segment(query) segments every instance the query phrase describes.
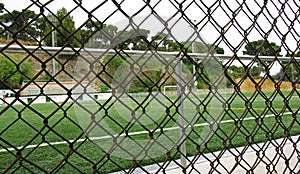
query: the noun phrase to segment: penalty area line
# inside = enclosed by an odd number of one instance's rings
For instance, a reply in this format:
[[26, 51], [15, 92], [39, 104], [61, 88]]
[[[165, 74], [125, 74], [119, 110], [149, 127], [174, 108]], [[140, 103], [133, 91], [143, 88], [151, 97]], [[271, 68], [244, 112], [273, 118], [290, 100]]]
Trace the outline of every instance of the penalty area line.
[[[84, 138], [76, 140], [72, 140], [56, 142], [44, 143], [32, 145], [25, 146], [21, 146], [14, 148], [8, 148], [0, 149], [0, 153], [5, 152], [17, 151], [23, 149], [23, 150], [28, 149], [51, 146], [58, 145], [69, 144], [69, 142], [77, 143], [85, 141], [101, 140], [108, 139], [115, 137], [124, 137], [127, 135], [123, 133], [124, 134], [106, 135], [108, 136], [94, 137]], [[188, 125], [186, 128], [196, 127], [207, 126], [214, 124], [214, 123], [219, 124], [235, 122], [237, 120], [224, 120], [224, 121], [217, 122], [219, 121], [213, 122], [201, 123], [192, 125]], [[149, 131], [136, 131], [138, 132], [134, 132], [128, 133], [128, 136], [138, 135], [142, 134], [146, 134], [149, 133]], [[175, 127], [165, 128], [164, 127], [163, 131], [167, 131], [180, 129], [179, 125]], [[244, 120], [253, 120], [257, 118], [255, 117], [250, 117], [246, 118], [241, 119]], [[272, 114], [268, 114], [270, 115], [266, 115], [262, 118], [266, 118], [273, 117], [276, 115]], [[286, 112], [281, 115], [288, 115], [293, 114], [290, 112]], [[155, 130], [150, 130], [150, 132], [154, 132], [158, 132], [161, 130], [159, 129]]]

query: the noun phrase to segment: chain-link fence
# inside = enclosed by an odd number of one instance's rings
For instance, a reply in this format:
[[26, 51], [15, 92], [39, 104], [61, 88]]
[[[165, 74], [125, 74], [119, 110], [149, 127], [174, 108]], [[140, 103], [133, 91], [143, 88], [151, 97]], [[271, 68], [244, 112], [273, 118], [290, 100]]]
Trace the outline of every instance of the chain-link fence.
[[299, 96], [300, 58], [300, 2], [290, 0], [249, 1], [141, 0], [137, 1], [55, 0], [37, 0], [17, 1], [1, 0], [0, 5], [0, 69], [0, 170], [4, 173], [195, 173], [300, 173], [300, 167], [300, 126], [299, 117], [300, 101]]

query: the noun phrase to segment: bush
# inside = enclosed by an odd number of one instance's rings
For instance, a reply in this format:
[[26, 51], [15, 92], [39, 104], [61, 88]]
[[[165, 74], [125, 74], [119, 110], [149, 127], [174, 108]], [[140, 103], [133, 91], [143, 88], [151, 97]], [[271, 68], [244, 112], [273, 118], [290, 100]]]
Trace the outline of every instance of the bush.
[[10, 55], [7, 55], [7, 57], [3, 56], [0, 56], [0, 69], [1, 67], [0, 75], [0, 79], [1, 79], [0, 83], [0, 87], [1, 89], [14, 88], [20, 88], [21, 85], [24, 80], [28, 80], [31, 78], [32, 74], [32, 63], [26, 59], [27, 60], [23, 60], [22, 56], [18, 54], [14, 54]]

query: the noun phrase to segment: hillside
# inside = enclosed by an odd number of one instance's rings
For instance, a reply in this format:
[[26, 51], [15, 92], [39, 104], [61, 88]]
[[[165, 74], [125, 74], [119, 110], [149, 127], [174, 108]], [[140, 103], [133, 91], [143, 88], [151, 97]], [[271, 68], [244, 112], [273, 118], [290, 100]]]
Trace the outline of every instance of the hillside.
[[[18, 39], [19, 40], [17, 41], [23, 45], [32, 46], [36, 46], [40, 44], [38, 42], [30, 41], [26, 41]], [[0, 39], [0, 45], [5, 45], [10, 44], [13, 40], [11, 39], [7, 39], [9, 40], [1, 38]], [[14, 42], [13, 45], [14, 45], [18, 44]]]
[[[99, 87], [107, 86], [112, 84], [112, 79], [115, 73], [124, 62], [124, 58], [117, 56], [112, 57], [108, 56], [103, 59], [102, 64], [105, 68], [98, 63], [98, 65], [94, 65], [93, 73], [90, 73], [90, 66], [87, 59], [96, 60], [92, 57], [70, 57], [62, 55], [58, 55], [56, 58], [56, 62], [55, 67], [56, 71], [55, 80], [62, 81], [74, 81], [74, 79], [81, 80], [84, 78], [87, 80], [92, 79], [94, 84]], [[22, 67], [27, 62], [26, 66], [29, 66], [29, 71], [27, 78], [21, 75], [20, 77], [13, 76], [8, 78], [11, 81], [15, 80], [16, 82], [10, 82], [18, 89], [22, 84], [16, 85], [17, 82], [26, 81], [28, 81], [34, 77], [36, 81], [54, 81], [50, 78], [53, 74], [53, 59], [51, 55], [47, 54], [34, 54], [34, 56], [23, 53], [5, 53], [4, 55], [0, 55], [0, 59], [8, 61], [9, 66], [15, 66], [12, 61], [18, 64], [21, 62], [20, 68], [23, 73]], [[149, 69], [138, 76], [140, 77], [134, 79], [130, 86], [130, 92], [138, 92], [149, 88], [153, 82], [160, 81], [159, 86], [170, 85], [175, 85], [174, 77], [169, 78], [169, 76], [164, 73], [164, 67], [158, 62], [152, 61], [148, 62], [142, 59], [140, 65], [146, 62], [146, 69]], [[276, 83], [283, 90], [291, 90], [293, 87], [291, 82], [275, 82], [275, 83], [268, 79], [260, 82], [261, 79], [255, 79], [255, 82], [260, 86], [261, 90], [275, 90]], [[244, 80], [236, 79], [236, 83], [241, 84], [240, 89], [242, 92], [247, 91], [255, 91], [256, 89], [255, 84], [249, 79]], [[16, 67], [12, 67], [8, 73], [12, 74], [16, 71]], [[134, 66], [135, 72], [139, 72], [140, 68], [139, 66]], [[129, 64], [125, 64], [127, 65], [124, 72], [130, 71]], [[7, 77], [4, 72], [0, 77], [3, 78]], [[95, 79], [96, 72], [101, 79]], [[46, 65], [45, 71], [41, 70], [44, 64]], [[27, 61], [22, 62], [24, 58]], [[125, 73], [119, 72], [120, 75]], [[296, 87], [299, 88], [299, 83]]]
[[[261, 82], [260, 83], [261, 79], [255, 79], [255, 82], [260, 85], [262, 91], [263, 90], [275, 90], [275, 83], [268, 79], [265, 80]], [[240, 90], [243, 92], [250, 91], [254, 91], [256, 90], [255, 85], [250, 79], [247, 79], [243, 81], [240, 87]], [[285, 82], [287, 81], [280, 82], [276, 81], [277, 85], [279, 85], [281, 90], [291, 90], [293, 87], [291, 82]], [[240, 83], [241, 79], [236, 79], [236, 83]], [[296, 87], [297, 88], [299, 88], [300, 87], [298, 83]]]

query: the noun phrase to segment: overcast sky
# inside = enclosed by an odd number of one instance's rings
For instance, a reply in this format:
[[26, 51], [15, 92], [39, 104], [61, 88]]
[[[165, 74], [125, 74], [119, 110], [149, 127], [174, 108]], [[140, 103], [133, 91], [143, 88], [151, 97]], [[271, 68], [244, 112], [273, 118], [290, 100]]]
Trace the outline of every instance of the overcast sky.
[[[300, 1], [289, 1], [285, 6], [284, 12], [279, 17], [279, 12], [282, 6], [279, 0], [268, 1], [267, 7], [259, 17], [254, 28], [250, 29], [254, 19], [254, 15], [259, 13], [263, 4], [263, 0], [258, 0], [258, 4], [253, 0], [246, 0], [247, 6], [243, 5], [243, 9], [238, 9], [239, 5], [237, 1], [227, 1], [226, 4], [222, 1], [214, 4], [213, 0], [204, 0], [203, 5], [197, 0], [198, 4], [194, 3], [189, 5], [192, 0], [187, 0], [183, 5], [186, 17], [198, 23], [198, 28], [202, 28], [200, 31], [201, 39], [208, 43], [216, 43], [225, 49], [225, 54], [232, 54], [231, 49], [227, 46], [229, 42], [234, 47], [238, 47], [243, 40], [245, 34], [244, 31], [248, 31], [247, 35], [247, 39], [251, 41], [261, 39], [263, 39], [263, 32], [271, 31], [268, 38], [269, 41], [275, 42], [280, 46], [283, 35], [286, 34], [285, 46], [294, 51], [296, 50], [300, 40], [299, 31], [295, 30], [300, 28], [299, 9]], [[93, 11], [93, 16], [106, 23], [117, 25], [120, 29], [128, 25], [129, 21], [126, 16], [117, 10], [117, 6], [111, 1], [97, 0], [82, 0], [82, 7], [89, 11]], [[78, 6], [71, 0], [54, 0], [46, 6], [49, 10], [55, 12], [65, 6], [69, 11], [75, 8], [72, 15], [77, 27], [84, 23], [88, 18], [87, 13], [81, 8], [76, 8]], [[169, 26], [173, 24], [175, 20], [181, 18], [182, 14], [177, 12], [179, 5], [166, 0], [151, 0], [150, 4], [158, 15], [164, 19], [175, 16]], [[193, 31], [188, 22], [182, 19], [170, 30], [177, 40], [187, 40]], [[122, 10], [127, 14], [131, 16], [138, 12], [145, 4], [143, 0], [126, 0], [121, 5]], [[20, 10], [33, 4], [30, 0], [0, 0], [4, 4], [6, 9], [10, 10]], [[164, 29], [164, 25], [154, 17], [145, 20], [141, 27], [151, 30], [151, 35]], [[151, 14], [151, 8], [146, 7], [133, 18], [137, 24], [148, 15]], [[206, 16], [207, 10], [204, 5], [211, 6], [212, 19], [208, 20]], [[230, 22], [234, 11], [238, 11], [235, 22]], [[29, 8], [39, 13], [39, 9], [35, 4]], [[224, 38], [220, 37], [221, 28], [225, 28]], [[278, 17], [276, 26], [272, 30], [274, 20]], [[39, 0], [40, 4], [44, 4], [50, 0]], [[289, 32], [289, 28], [293, 23], [294, 29]], [[244, 44], [239, 51], [240, 55], [244, 49]], [[96, 7], [103, 2], [106, 2], [101, 7]], [[286, 52], [282, 47], [282, 55]], [[50, 12], [46, 9], [45, 13]], [[239, 4], [243, 1], [239, 0]], [[228, 18], [227, 13], [230, 15]], [[121, 0], [117, 0], [119, 3]]]

